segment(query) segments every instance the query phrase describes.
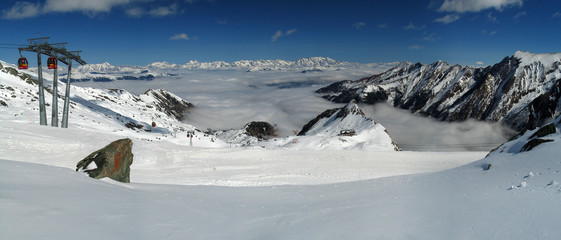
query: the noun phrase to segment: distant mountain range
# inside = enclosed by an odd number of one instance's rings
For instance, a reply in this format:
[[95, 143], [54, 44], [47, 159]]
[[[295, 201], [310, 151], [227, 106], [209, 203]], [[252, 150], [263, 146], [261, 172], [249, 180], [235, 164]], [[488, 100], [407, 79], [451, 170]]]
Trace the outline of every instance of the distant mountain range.
[[[297, 72], [304, 73], [328, 71], [334, 71], [358, 69], [379, 68], [387, 69], [396, 65], [398, 63], [354, 63], [338, 61], [327, 57], [312, 57], [308, 58], [300, 58], [295, 61], [279, 60], [243, 60], [231, 62], [220, 61], [208, 62], [201, 62], [193, 60], [183, 64], [178, 64], [170, 63], [165, 61], [152, 63], [145, 66], [116, 66], [106, 62], [99, 64], [89, 64], [73, 68], [72, 77], [72, 81], [95, 81], [104, 82], [118, 80], [144, 80], [150, 81], [157, 77], [171, 77], [183, 74], [187, 71], [202, 70], [232, 70], [248, 72], [276, 71]], [[65, 66], [59, 66], [59, 75], [63, 77], [67, 74]], [[30, 71], [36, 71], [36, 68], [31, 67]]]
[[346, 103], [352, 100], [362, 103], [372, 104], [386, 102], [396, 107], [407, 109], [416, 114], [431, 117], [445, 121], [460, 121], [472, 118], [482, 120], [502, 123], [516, 130], [530, 129], [539, 126], [544, 122], [560, 114], [561, 110], [561, 53], [553, 54], [536, 54], [518, 51], [513, 56], [505, 57], [501, 62], [485, 68], [480, 68], [456, 65], [452, 66], [443, 61], [439, 61], [428, 65], [417, 63], [404, 62], [382, 73], [354, 81], [348, 80], [337, 82], [316, 91], [325, 98], [336, 103]]
[[231, 62], [218, 61], [210, 62], [206, 62], [190, 61], [184, 64], [171, 64], [167, 62], [157, 62], [147, 65], [146, 68], [167, 69], [209, 69], [213, 70], [222, 69], [244, 69], [248, 71], [273, 70], [301, 69], [308, 68], [333, 68], [339, 66], [345, 66], [351, 64], [347, 62], [342, 62], [326, 57], [313, 57], [309, 58], [301, 58], [295, 61], [279, 60], [243, 60]]

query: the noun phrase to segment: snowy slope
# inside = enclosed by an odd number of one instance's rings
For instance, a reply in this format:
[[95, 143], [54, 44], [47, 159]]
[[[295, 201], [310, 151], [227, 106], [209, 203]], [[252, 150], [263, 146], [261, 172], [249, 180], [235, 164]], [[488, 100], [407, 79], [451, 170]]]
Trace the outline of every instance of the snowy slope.
[[[150, 90], [140, 95], [134, 95], [126, 91], [117, 89], [100, 89], [71, 86], [71, 98], [69, 114], [69, 128], [86, 128], [95, 131], [109, 131], [114, 132], [118, 135], [145, 140], [145, 141], [164, 140], [180, 143], [187, 144], [185, 132], [190, 131], [199, 132], [200, 145], [212, 147], [219, 147], [225, 144], [211, 136], [206, 137], [195, 128], [180, 121], [184, 112], [189, 110], [192, 105], [164, 89]], [[7, 121], [24, 122], [38, 124], [39, 120], [37, 82], [32, 75], [26, 73], [15, 70], [15, 66], [2, 62], [3, 67], [0, 71], [0, 99], [2, 103], [0, 120]], [[48, 126], [51, 125], [52, 82], [44, 79]], [[60, 82], [58, 87], [59, 91], [58, 104], [59, 121], [62, 121], [63, 101], [65, 85]], [[152, 122], [156, 123], [156, 127], [152, 127]]]
[[502, 123], [518, 131], [538, 126], [561, 112], [561, 53], [549, 54], [535, 54], [518, 51], [512, 56], [504, 58], [501, 62], [486, 68], [475, 68], [467, 66], [451, 66], [445, 62], [439, 61], [426, 66], [419, 63], [403, 63], [383, 73], [355, 81], [348, 81], [338, 82], [318, 90], [325, 98], [336, 102], [345, 103], [353, 99], [366, 103], [388, 102], [394, 106], [410, 110], [415, 113], [449, 121], [459, 121], [471, 118]]
[[[131, 174], [145, 169], [143, 179], [152, 179], [152, 184], [143, 184], [133, 180], [131, 184], [123, 184], [108, 180], [95, 180], [73, 170], [71, 166], [52, 167], [47, 165], [73, 164], [83, 150], [96, 148], [92, 142], [112, 136], [90, 134], [80, 137], [87, 130], [71, 129], [64, 133], [52, 127], [38, 135], [33, 130], [44, 127], [33, 125], [25, 132], [27, 123], [11, 123], [0, 126], [4, 148], [0, 152], [0, 216], [10, 216], [0, 219], [0, 239], [7, 239], [164, 239], [376, 239], [554, 239], [561, 234], [559, 218], [561, 207], [561, 161], [558, 157], [559, 141], [541, 145], [533, 151], [518, 153], [497, 153], [485, 159], [446, 171], [369, 180], [373, 175], [367, 176], [361, 181], [342, 183], [340, 178], [392, 166], [390, 160], [379, 166], [365, 164], [377, 162], [388, 156], [365, 152], [334, 151], [309, 153], [298, 151], [245, 150], [241, 152], [234, 150], [193, 151], [191, 155], [166, 141], [134, 144], [135, 160]], [[293, 179], [295, 186], [240, 187], [161, 185], [171, 183], [168, 179], [200, 178], [203, 184], [214, 180], [228, 168], [241, 180], [263, 182]], [[398, 170], [412, 164], [417, 167], [428, 166], [441, 155], [452, 157], [449, 153], [414, 154], [403, 166], [393, 165]], [[148, 158], [144, 155], [152, 153], [147, 146], [170, 149]], [[272, 165], [266, 177], [254, 178], [256, 173], [263, 171], [262, 165]], [[309, 184], [321, 176], [335, 178], [320, 185]], [[60, 147], [70, 142], [82, 151], [66, 151]], [[398, 163], [409, 152], [393, 152]], [[174, 169], [169, 167], [188, 161], [189, 167]], [[295, 175], [298, 169], [308, 169], [311, 174], [306, 177], [305, 171]], [[25, 142], [34, 144], [39, 148], [26, 148]], [[215, 156], [224, 153], [223, 160], [215, 161]], [[493, 166], [488, 170], [483, 170], [490, 162]], [[370, 156], [359, 161], [361, 154]], [[29, 164], [37, 160], [42, 164]], [[457, 157], [466, 156], [461, 152]]]
[[382, 125], [375, 122], [370, 118], [366, 117], [362, 110], [357, 106], [355, 101], [351, 101], [342, 108], [327, 110], [311, 121], [303, 126], [302, 130], [298, 133], [298, 137], [294, 138], [300, 145], [315, 144], [326, 149], [364, 149], [382, 151], [400, 150], [397, 145], [388, 134], [386, 130]]
[[523, 152], [531, 151], [537, 149], [543, 148], [543, 145], [558, 145], [561, 141], [561, 115], [559, 115], [554, 121], [538, 128], [527, 130], [512, 138], [513, 139], [503, 144], [497, 148], [493, 150], [490, 154], [491, 156], [496, 155], [500, 153], [513, 153], [515, 154]]

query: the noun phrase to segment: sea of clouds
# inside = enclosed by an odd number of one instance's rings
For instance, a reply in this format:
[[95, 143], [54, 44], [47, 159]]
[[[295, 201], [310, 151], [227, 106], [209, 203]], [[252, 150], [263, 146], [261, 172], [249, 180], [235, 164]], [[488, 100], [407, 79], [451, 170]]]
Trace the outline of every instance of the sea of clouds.
[[[78, 85], [105, 88], [121, 88], [140, 95], [148, 89], [164, 88], [197, 106], [184, 116], [183, 121], [204, 130], [238, 129], [252, 121], [265, 121], [278, 126], [280, 136], [288, 136], [301, 129], [303, 125], [325, 110], [343, 106], [323, 99], [314, 91], [331, 83], [342, 80], [355, 80], [363, 77], [382, 72], [387, 66], [377, 68], [370, 66], [366, 68], [341, 70], [329, 70], [318, 72], [262, 71], [250, 72], [238, 70], [192, 70], [170, 77], [159, 77], [151, 81], [122, 80], [102, 83], [93, 81], [77, 83]], [[447, 123], [428, 118], [416, 116], [405, 110], [397, 109], [385, 104], [373, 105], [360, 106], [367, 115], [386, 127], [390, 135], [404, 150], [427, 151], [455, 151], [468, 150], [487, 151], [499, 145], [513, 133], [497, 125], [473, 120], [456, 123]]]

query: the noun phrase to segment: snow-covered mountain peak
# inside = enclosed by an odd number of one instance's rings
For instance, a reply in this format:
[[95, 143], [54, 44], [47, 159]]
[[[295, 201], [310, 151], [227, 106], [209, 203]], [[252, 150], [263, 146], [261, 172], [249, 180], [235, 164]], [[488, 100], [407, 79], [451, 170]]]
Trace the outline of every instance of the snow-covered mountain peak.
[[366, 116], [358, 106], [354, 100], [343, 107], [327, 110], [320, 114], [314, 119], [307, 123], [297, 135], [309, 142], [317, 142], [319, 146], [336, 149], [358, 149], [381, 150], [399, 150], [398, 146], [391, 138], [384, 127]]
[[365, 114], [364, 113], [359, 107], [357, 104], [356, 100], [353, 99], [338, 112], [337, 117], [338, 118], [343, 118], [349, 115], [358, 115], [366, 118]]
[[166, 61], [161, 61], [163, 62], [155, 62], [150, 64], [145, 67], [150, 68], [157, 68], [162, 69], [171, 68], [175, 68], [179, 65], [175, 64], [173, 64]]
[[522, 51], [516, 51], [514, 55], [514, 58], [516, 58], [520, 60], [520, 65], [521, 67], [530, 65], [534, 63], [540, 63], [547, 67], [549, 67], [553, 65], [553, 63], [557, 62], [561, 62], [561, 53], [545, 53], [539, 54]]
[[332, 65], [336, 65], [342, 63], [342, 62], [337, 61], [328, 57], [312, 57], [308, 58], [302, 58], [296, 60], [295, 65], [299, 66], [308, 67], [317, 67], [319, 66], [324, 67]]
[[96, 71], [94, 72], [99, 72], [114, 71], [116, 67], [112, 65], [108, 62], [103, 62], [105, 63], [95, 64], [88, 64], [77, 67], [78, 71], [81, 72], [85, 72], [85, 71], [89, 72]]
[[432, 69], [436, 69], [447, 68], [451, 66], [447, 63], [447, 62], [440, 60], [437, 61], [429, 65], [428, 67]]

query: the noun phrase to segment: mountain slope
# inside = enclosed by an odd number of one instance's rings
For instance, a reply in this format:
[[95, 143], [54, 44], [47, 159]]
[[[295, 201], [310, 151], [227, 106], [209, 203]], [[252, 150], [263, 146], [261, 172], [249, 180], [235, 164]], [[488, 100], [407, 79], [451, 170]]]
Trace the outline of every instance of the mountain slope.
[[400, 149], [388, 134], [386, 130], [382, 125], [375, 122], [370, 118], [366, 117], [362, 110], [357, 106], [355, 101], [351, 101], [342, 108], [328, 109], [306, 124], [298, 134], [298, 142], [301, 144], [307, 144], [321, 142], [316, 145], [324, 146], [328, 148], [356, 149], [373, 150], [393, 150], [397, 151]]
[[403, 63], [383, 73], [355, 81], [343, 81], [332, 84], [317, 91], [330, 101], [344, 103], [354, 99], [362, 103], [374, 104], [380, 102], [387, 102], [396, 107], [408, 109], [417, 114], [428, 116], [447, 121], [459, 121], [471, 118], [489, 121], [500, 122], [516, 130], [531, 128], [541, 125], [543, 121], [551, 118], [561, 111], [561, 53], [553, 54], [535, 54], [517, 51], [513, 56], [504, 58], [500, 63], [484, 68], [478, 68], [457, 65], [453, 66], [441, 61], [426, 66], [419, 63]]
[[555, 120], [550, 123], [535, 129], [525, 131], [514, 137], [509, 141], [503, 144], [491, 152], [489, 155], [490, 156], [496, 155], [502, 153], [506, 153], [515, 154], [525, 152], [534, 151], [538, 151], [546, 145], [550, 146], [549, 147], [561, 144], [561, 114]]
[[[180, 121], [183, 116], [193, 105], [164, 89], [148, 90], [145, 94], [134, 95], [124, 90], [118, 89], [100, 89], [71, 86], [69, 117], [69, 127], [95, 129], [94, 131], [106, 131], [110, 129], [122, 136], [138, 138], [148, 141], [165, 139], [183, 144], [189, 144], [182, 134], [176, 134], [187, 131], [199, 131], [194, 127]], [[0, 109], [1, 115], [0, 120], [22, 122], [30, 122], [38, 125], [38, 101], [37, 82], [29, 71], [19, 71], [12, 65], [2, 62], [0, 69]], [[47, 116], [51, 116], [52, 90], [52, 81], [44, 80]], [[213, 136], [202, 136], [205, 134], [198, 134], [198, 146], [223, 146], [223, 142], [215, 140]], [[63, 103], [64, 94], [58, 92], [59, 121], [62, 121]], [[64, 83], [59, 82], [59, 91], [65, 88]], [[48, 125], [51, 125], [51, 118], [47, 117]]]

